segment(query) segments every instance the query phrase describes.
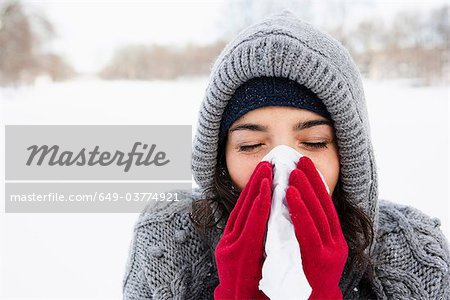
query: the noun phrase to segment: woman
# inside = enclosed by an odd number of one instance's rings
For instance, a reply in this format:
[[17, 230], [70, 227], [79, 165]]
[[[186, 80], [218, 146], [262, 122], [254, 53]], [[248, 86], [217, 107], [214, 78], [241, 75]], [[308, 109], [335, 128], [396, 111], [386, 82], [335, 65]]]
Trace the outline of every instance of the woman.
[[[199, 188], [190, 193], [183, 193], [185, 201], [160, 203], [145, 210], [137, 222], [123, 289], [125, 299], [268, 299], [258, 288], [261, 273], [264, 231], [270, 209], [272, 166], [260, 160], [272, 149], [283, 143], [304, 154], [290, 175], [286, 199], [301, 251], [303, 269], [312, 291], [310, 299], [449, 299], [449, 254], [447, 242], [439, 227], [439, 219], [431, 218], [414, 208], [378, 199], [376, 166], [370, 136], [370, 130], [360, 74], [349, 54], [339, 42], [297, 18], [286, 10], [247, 28], [225, 47], [214, 64], [206, 94], [200, 110], [192, 156], [192, 171]], [[321, 172], [330, 190], [328, 195], [315, 168]]]

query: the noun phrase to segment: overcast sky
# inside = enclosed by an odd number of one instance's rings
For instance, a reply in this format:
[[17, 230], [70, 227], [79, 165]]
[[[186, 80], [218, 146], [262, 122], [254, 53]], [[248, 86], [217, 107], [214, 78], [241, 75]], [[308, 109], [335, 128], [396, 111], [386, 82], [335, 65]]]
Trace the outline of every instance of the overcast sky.
[[[216, 40], [224, 31], [220, 28], [225, 26], [227, 21], [225, 12], [228, 4], [228, 0], [194, 1], [98, 1], [34, 1], [23, 1], [29, 9], [43, 12], [55, 27], [57, 35], [52, 44], [53, 49], [64, 56], [78, 70], [84, 72], [96, 71], [110, 59], [114, 50], [123, 45], [131, 43], [149, 44], [154, 43], [161, 44], [182, 45], [188, 42], [204, 44]], [[368, 14], [375, 14], [388, 18], [400, 10], [416, 9], [421, 10], [436, 6], [446, 2], [442, 0], [425, 0], [417, 1], [405, 0], [377, 1], [360, 0], [352, 2], [361, 7], [360, 13], [355, 13], [353, 20]], [[314, 1], [316, 9], [320, 11], [320, 1]]]

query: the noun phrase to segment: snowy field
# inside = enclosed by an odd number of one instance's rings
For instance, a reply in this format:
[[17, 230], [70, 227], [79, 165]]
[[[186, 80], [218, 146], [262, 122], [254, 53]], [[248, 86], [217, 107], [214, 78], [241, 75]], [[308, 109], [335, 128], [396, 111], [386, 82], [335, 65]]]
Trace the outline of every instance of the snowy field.
[[[4, 185], [0, 184], [1, 211], [0, 220], [0, 280], [0, 299], [11, 299], [15, 297], [47, 299], [53, 297], [60, 299], [78, 298], [89, 299], [120, 299], [123, 275], [134, 223], [138, 214], [4, 214]], [[410, 87], [403, 81], [375, 82], [365, 81], [365, 88], [379, 178], [379, 197], [413, 206], [429, 215], [440, 219], [445, 236], [450, 237], [449, 210], [449, 87]], [[0, 169], [4, 170], [4, 124], [192, 124], [194, 134], [199, 105], [207, 84], [207, 78], [184, 79], [172, 82], [156, 81], [152, 82], [102, 81], [92, 78], [81, 78], [73, 81], [53, 84], [41, 79], [36, 86], [16, 89], [0, 89], [1, 151]]]

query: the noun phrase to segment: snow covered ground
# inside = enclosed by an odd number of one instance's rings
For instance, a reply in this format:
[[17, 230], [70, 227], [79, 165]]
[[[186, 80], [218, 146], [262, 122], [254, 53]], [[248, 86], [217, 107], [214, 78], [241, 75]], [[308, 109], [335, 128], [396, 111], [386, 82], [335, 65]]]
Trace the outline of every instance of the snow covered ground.
[[[120, 299], [122, 280], [134, 223], [138, 214], [4, 214], [4, 185], [0, 184], [0, 248], [1, 262], [0, 298], [5, 299], [21, 296], [25, 298], [96, 298]], [[379, 197], [414, 206], [429, 215], [440, 218], [445, 235], [450, 239], [449, 208], [449, 87], [411, 87], [403, 81], [373, 82], [365, 81], [365, 88], [379, 178]], [[81, 78], [72, 81], [55, 84], [42, 80], [32, 87], [0, 89], [0, 116], [2, 127], [6, 124], [192, 124], [195, 131], [198, 110], [207, 82], [207, 78], [182, 79], [174, 82], [101, 81], [94, 78]], [[4, 157], [4, 129], [0, 133], [1, 157]], [[0, 168], [4, 171], [4, 162], [2, 158]], [[4, 172], [0, 172], [0, 179], [4, 180]]]

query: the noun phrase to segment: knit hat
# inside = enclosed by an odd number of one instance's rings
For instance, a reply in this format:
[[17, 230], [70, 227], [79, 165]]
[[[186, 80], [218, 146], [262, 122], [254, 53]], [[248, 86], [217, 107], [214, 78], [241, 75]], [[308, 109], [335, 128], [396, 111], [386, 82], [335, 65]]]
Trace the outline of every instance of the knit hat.
[[326, 118], [330, 119], [330, 115], [322, 101], [312, 92], [302, 85], [293, 80], [281, 77], [275, 77], [263, 76], [250, 79], [238, 88], [229, 101], [222, 116], [221, 124], [219, 132], [219, 144], [222, 146], [226, 137], [228, 129], [235, 121], [248, 112], [255, 109], [267, 106], [289, 106], [312, 111]]

